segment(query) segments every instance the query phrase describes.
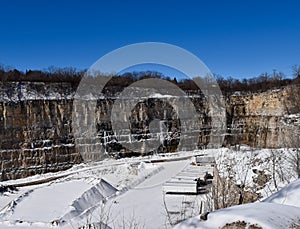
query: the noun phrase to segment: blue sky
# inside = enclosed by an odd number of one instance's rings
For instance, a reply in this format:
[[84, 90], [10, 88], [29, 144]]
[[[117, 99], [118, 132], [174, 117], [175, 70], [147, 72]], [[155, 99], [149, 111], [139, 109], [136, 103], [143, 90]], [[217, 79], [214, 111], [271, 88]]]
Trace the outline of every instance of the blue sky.
[[129, 72], [146, 72], [150, 69], [154, 72], [163, 73], [164, 76], [169, 78], [172, 79], [176, 78], [176, 80], [188, 79], [192, 78], [182, 72], [178, 69], [175, 69], [169, 66], [167, 66], [159, 64], [138, 64], [140, 65], [135, 65], [129, 68], [126, 68], [122, 71], [117, 73], [117, 75], [121, 75], [126, 73]]
[[3, 0], [1, 4], [0, 22], [0, 63], [23, 70], [30, 69], [44, 69], [51, 65], [59, 67], [71, 66], [80, 69], [85, 69], [106, 53], [122, 46], [138, 42], [154, 41], [170, 43], [186, 49], [196, 55], [209, 67], [212, 72], [220, 74], [226, 77], [231, 76], [238, 78], [258, 76], [262, 72], [271, 72], [275, 69], [285, 72], [287, 76], [291, 76], [291, 65], [300, 64], [300, 2], [295, 0], [277, 1], [187, 1], [162, 0], [144, 1], [71, 1], [63, 0], [59, 1], [39, 0]]

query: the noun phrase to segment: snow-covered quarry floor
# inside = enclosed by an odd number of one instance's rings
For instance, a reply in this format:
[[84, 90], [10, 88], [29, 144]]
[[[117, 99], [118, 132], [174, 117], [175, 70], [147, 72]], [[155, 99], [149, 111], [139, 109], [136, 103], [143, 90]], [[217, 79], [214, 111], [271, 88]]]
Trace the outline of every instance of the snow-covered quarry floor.
[[[166, 215], [166, 209], [164, 204], [168, 203], [168, 207], [177, 213], [181, 209], [176, 209], [177, 205], [183, 201], [182, 196], [165, 197], [161, 186], [191, 163], [191, 156], [200, 153], [196, 152], [183, 153], [175, 155], [132, 158], [104, 161], [98, 164], [86, 165], [79, 165], [69, 170], [53, 174], [46, 174], [18, 180], [2, 182], [1, 185], [12, 185], [46, 179], [52, 177], [64, 175], [65, 177], [53, 181], [30, 186], [20, 187], [18, 191], [10, 192], [6, 192], [0, 195], [0, 228], [22, 228], [26, 227], [35, 228], [47, 228], [51, 227], [68, 228], [77, 228], [87, 223], [102, 222], [113, 228], [124, 227], [132, 227], [127, 223], [134, 224], [139, 228], [144, 225], [147, 228], [154, 226], [157, 228], [162, 228], [168, 223]], [[185, 199], [183, 200], [191, 204], [195, 201], [196, 195], [190, 200]], [[153, 163], [148, 161], [165, 161]]]
[[[264, 199], [260, 202], [232, 207], [211, 212], [206, 221], [200, 221], [199, 215], [201, 201], [210, 197], [210, 194], [196, 195], [168, 194], [164, 193], [164, 184], [179, 180], [183, 177], [182, 181], [187, 183], [193, 180], [193, 175], [186, 175], [186, 171], [196, 171], [190, 163], [196, 160], [192, 155], [206, 154], [210, 156], [214, 156], [220, 165], [219, 170], [235, 160], [234, 167], [242, 172], [236, 175], [237, 182], [240, 178], [250, 182], [253, 175], [250, 171], [245, 174], [247, 162], [251, 157], [257, 157], [261, 159], [260, 164], [255, 164], [253, 168], [260, 170], [269, 166], [263, 161], [271, 151], [265, 150], [256, 151], [245, 149], [243, 153], [239, 152], [229, 155], [232, 152], [227, 149], [182, 152], [174, 155], [131, 158], [116, 160], [109, 159], [99, 163], [78, 165], [69, 170], [51, 174], [45, 174], [18, 180], [0, 182], [0, 185], [12, 185], [46, 179], [50, 177], [61, 177], [53, 181], [29, 186], [21, 187], [16, 191], [0, 193], [0, 228], [78, 228], [89, 223], [101, 222], [111, 228], [169, 228], [177, 222], [190, 218], [177, 225], [176, 228], [220, 228], [229, 223], [239, 221], [267, 228], [286, 228], [300, 224], [300, 180], [285, 185], [296, 179], [290, 172], [286, 179], [278, 183], [279, 188], [286, 187], [277, 192], [271, 190], [275, 189], [271, 183], [260, 191]], [[200, 166], [199, 174], [203, 174], [207, 171], [212, 172], [210, 164], [209, 167]], [[283, 171], [288, 171], [288, 164], [281, 163]]]

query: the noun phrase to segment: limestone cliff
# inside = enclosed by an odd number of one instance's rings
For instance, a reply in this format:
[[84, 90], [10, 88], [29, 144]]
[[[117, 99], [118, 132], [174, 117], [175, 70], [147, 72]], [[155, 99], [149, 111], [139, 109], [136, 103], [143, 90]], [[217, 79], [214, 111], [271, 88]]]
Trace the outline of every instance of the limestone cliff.
[[52, 172], [69, 168], [73, 164], [79, 162], [80, 158], [75, 150], [71, 126], [71, 121], [72, 103], [70, 85], [66, 84], [25, 83], [6, 83], [1, 85], [0, 112], [0, 152], [1, 180], [21, 178], [26, 176], [48, 172]]
[[[75, 146], [72, 124], [73, 97], [75, 92], [69, 83], [15, 82], [0, 83], [0, 156], [1, 180], [14, 179], [41, 173], [58, 171], [69, 168], [75, 163], [81, 162], [82, 158]], [[299, 88], [287, 88], [262, 93], [243, 95], [236, 93], [227, 99], [227, 134], [224, 144], [246, 144], [256, 147], [283, 147], [291, 145], [291, 139], [299, 135], [300, 124], [299, 97]], [[159, 148], [158, 152], [173, 152], [177, 148], [183, 122], [178, 119], [176, 108], [171, 104], [159, 101], [159, 97], [137, 104], [132, 112], [130, 133], [138, 140], [142, 138], [148, 138], [150, 121], [156, 119], [161, 121], [160, 128], [156, 130], [159, 139], [162, 132], [166, 133], [165, 138]], [[122, 150], [122, 145], [114, 135], [110, 120], [112, 106], [116, 98], [111, 97], [99, 99], [97, 103], [96, 117], [97, 119], [98, 143], [102, 145], [108, 154]], [[198, 142], [190, 142], [204, 148], [209, 140], [211, 121], [206, 101], [202, 96], [192, 94], [190, 98], [199, 114], [199, 125], [201, 125]], [[98, 149], [93, 141], [88, 144], [84, 144], [82, 150]], [[85, 110], [88, 114], [88, 108], [77, 108]], [[192, 139], [188, 135], [185, 139]]]
[[300, 88], [295, 86], [264, 92], [245, 95], [241, 95], [237, 93], [228, 98], [227, 103], [227, 112], [228, 116], [227, 120], [228, 130], [227, 143], [232, 144], [246, 144], [254, 147], [271, 148], [294, 146], [293, 145], [294, 138], [300, 135], [300, 99], [299, 101]]

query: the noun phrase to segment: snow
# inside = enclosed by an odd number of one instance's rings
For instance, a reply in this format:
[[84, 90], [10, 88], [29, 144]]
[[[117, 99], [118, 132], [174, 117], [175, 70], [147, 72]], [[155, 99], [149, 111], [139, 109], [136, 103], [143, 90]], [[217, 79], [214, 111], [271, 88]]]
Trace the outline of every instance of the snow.
[[291, 118], [300, 118], [300, 113], [296, 114], [289, 114], [284, 116], [284, 117]]
[[[236, 184], [244, 184], [247, 186], [255, 186], [253, 179], [258, 176], [254, 171], [255, 170], [261, 171], [267, 175], [273, 175], [273, 157], [276, 161], [275, 170], [277, 170], [275, 173], [275, 179], [276, 179], [278, 188], [282, 188], [298, 178], [295, 172], [291, 170], [291, 165], [288, 159], [293, 152], [293, 149], [287, 149], [283, 148], [275, 149], [259, 149], [251, 148], [247, 146], [241, 146], [239, 150], [235, 150], [226, 148], [222, 148], [217, 150], [205, 150], [204, 152], [215, 157], [219, 172], [220, 176], [227, 177], [232, 176]], [[259, 190], [258, 191], [264, 199], [277, 191], [277, 189], [274, 184], [274, 179], [271, 179], [268, 183]], [[228, 170], [230, 167], [230, 171]]]
[[[0, 228], [13, 227], [48, 228], [54, 222], [58, 222], [61, 227], [69, 228], [73, 225], [82, 225], [86, 223], [89, 214], [104, 203], [109, 199], [121, 194], [162, 170], [161, 166], [143, 162], [143, 161], [138, 162], [137, 158], [127, 159], [117, 160], [107, 160], [100, 163], [76, 165], [71, 170], [50, 174], [54, 177], [66, 176], [57, 180], [43, 184], [21, 188], [17, 193], [10, 193], [0, 196], [0, 200], [3, 204], [0, 214]], [[12, 181], [2, 182], [2, 184], [23, 184], [27, 182], [38, 181], [49, 178], [49, 174], [34, 176], [29, 178]]]
[[190, 161], [177, 161], [175, 162], [168, 162], [163, 164], [164, 168], [161, 172], [153, 176], [122, 195], [118, 196], [109, 203], [108, 202], [108, 206], [111, 206], [111, 218], [116, 219], [114, 224], [120, 224], [123, 218], [128, 219], [132, 219], [133, 217], [137, 220], [140, 225], [144, 225], [148, 228], [163, 228], [166, 222], [166, 218], [165, 211], [163, 204], [163, 198], [162, 185], [167, 181], [175, 174], [181, 171]]
[[[51, 222], [52, 220], [57, 218], [68, 210], [68, 205], [90, 187], [90, 185], [83, 181], [78, 180], [69, 181], [60, 183], [52, 183], [45, 187], [41, 187], [33, 190], [29, 195], [23, 197], [20, 201], [11, 211], [13, 211], [12, 216], [8, 216], [4, 215], [3, 219], [12, 221], [16, 220], [20, 220], [32, 222], [38, 221], [47, 222]], [[66, 190], [72, 190], [72, 192], [66, 192]], [[30, 209], [30, 211], [27, 210]]]
[[96, 207], [101, 203], [107, 199], [113, 196], [117, 193], [118, 190], [107, 182], [105, 180], [101, 179], [99, 183], [92, 187], [88, 190], [83, 193], [80, 197], [73, 201], [69, 211], [62, 217], [60, 218], [59, 222], [64, 222], [69, 221], [74, 218], [78, 216], [83, 215], [87, 212]]
[[288, 205], [298, 207], [300, 208], [300, 179], [291, 183], [283, 188], [279, 191], [270, 196], [263, 201], [264, 202], [270, 203], [274, 203]]
[[[236, 222], [246, 222], [248, 226], [253, 225], [259, 226], [265, 229], [271, 229], [294, 228], [294, 226], [300, 226], [300, 179], [296, 180], [296, 174], [291, 170], [290, 165], [286, 159], [293, 149], [264, 149], [260, 150], [251, 148], [244, 145], [239, 151], [232, 150], [223, 148], [210, 153], [215, 155], [218, 166], [219, 172], [226, 177], [228, 168], [232, 169], [233, 178], [237, 183], [241, 182], [249, 185], [254, 184], [252, 180], [255, 175], [253, 169], [264, 171], [268, 174], [272, 174], [272, 155], [274, 155], [277, 161], [276, 168], [277, 169], [275, 177], [278, 181], [277, 185], [282, 188], [277, 192], [272, 179], [259, 191], [265, 199], [260, 202], [235, 206], [228, 208], [217, 210], [209, 213], [206, 221], [201, 220], [199, 215], [188, 219], [179, 224], [174, 227], [175, 229], [194, 228], [212, 229], [221, 228], [228, 224]], [[280, 170], [282, 173], [277, 174]], [[206, 149], [206, 152], [211, 151]]]
[[57, 83], [29, 82], [8, 82], [4, 83], [0, 89], [0, 101], [5, 102], [14, 102], [30, 100], [48, 100], [67, 99], [71, 99], [74, 97], [74, 93], [68, 83]]
[[175, 97], [173, 95], [165, 94], [164, 95], [159, 93], [154, 93], [149, 96], [152, 98], [170, 98]]
[[[281, 161], [282, 171], [286, 172], [283, 181], [277, 182], [280, 189], [277, 193], [272, 181], [260, 190], [264, 199], [260, 202], [237, 206], [212, 212], [208, 216], [208, 221], [200, 221], [199, 216], [201, 201], [211, 197], [207, 195], [173, 195], [165, 193], [163, 187], [170, 182], [193, 181], [194, 176], [202, 176], [206, 170], [211, 171], [203, 165], [192, 167], [191, 162], [196, 160], [193, 156], [200, 155], [215, 157], [220, 173], [226, 174], [228, 164], [233, 166], [235, 181], [245, 182], [250, 185], [255, 175], [253, 169], [263, 170], [267, 173], [271, 173], [270, 155], [275, 152], [280, 158], [284, 158], [290, 151], [286, 149], [279, 149], [275, 150], [267, 149], [260, 150], [245, 146], [241, 146], [239, 151], [225, 148], [219, 149], [209, 149], [191, 152], [180, 152], [171, 154], [118, 159], [107, 159], [103, 161], [91, 164], [79, 164], [66, 171], [46, 174], [15, 180], [0, 182], [1, 185], [16, 184], [23, 184], [27, 182], [40, 181], [41, 184], [22, 187], [14, 193], [5, 193], [0, 196], [0, 228], [68, 228], [77, 228], [89, 222], [102, 222], [113, 228], [129, 228], [130, 224], [140, 228], [169, 228], [173, 225], [187, 218], [192, 217], [178, 225], [174, 228], [217, 228], [238, 220], [268, 228], [287, 228], [293, 224], [300, 224], [300, 180], [296, 180], [295, 174], [290, 170], [288, 163]], [[58, 178], [49, 182], [43, 183], [47, 178]]]
[[208, 216], [208, 221], [200, 221], [200, 217], [198, 216], [189, 219], [175, 226], [174, 229], [189, 229], [193, 228], [212, 229], [221, 228], [227, 224], [240, 221], [243, 221], [249, 224], [259, 226], [265, 229], [274, 229], [291, 228], [292, 225], [299, 225], [300, 221], [300, 208], [285, 205], [281, 205], [272, 203], [251, 203], [253, 204], [248, 204], [236, 206], [212, 212]]
[[[207, 172], [211, 174], [213, 174], [213, 168], [210, 163], [206, 164], [202, 164], [201, 166], [193, 165], [190, 164], [166, 182], [164, 183], [163, 187], [163, 191], [167, 192], [167, 193], [171, 192], [176, 193], [197, 193], [196, 183], [197, 183], [195, 179], [199, 178], [199, 177], [203, 179], [206, 173]], [[204, 158], [203, 156], [204, 160], [206, 160], [205, 156]]]

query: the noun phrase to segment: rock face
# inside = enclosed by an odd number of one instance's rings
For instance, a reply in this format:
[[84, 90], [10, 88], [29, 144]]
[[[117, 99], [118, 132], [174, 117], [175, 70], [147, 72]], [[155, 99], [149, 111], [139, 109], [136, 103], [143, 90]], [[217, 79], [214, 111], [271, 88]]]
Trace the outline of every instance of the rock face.
[[[178, 147], [180, 136], [184, 134], [184, 128], [191, 128], [184, 126], [184, 121], [178, 117], [178, 107], [171, 102], [167, 103], [156, 97], [137, 104], [131, 112], [130, 122], [130, 128], [124, 130], [125, 136], [121, 136], [122, 130], [116, 137], [110, 120], [112, 113], [112, 108], [116, 98], [112, 97], [97, 99], [96, 119], [97, 139], [79, 142], [76, 148], [72, 126], [73, 97], [76, 90], [68, 83], [16, 82], [0, 83], [0, 150], [1, 180], [14, 179], [47, 172], [52, 172], [70, 168], [74, 163], [78, 163], [83, 160], [82, 156], [78, 151], [92, 152], [97, 151], [99, 146], [105, 149], [105, 153], [124, 152], [124, 142], [135, 140], [148, 139], [153, 136], [149, 135], [151, 127], [160, 144], [156, 152], [174, 152]], [[280, 90], [242, 96], [236, 94], [227, 99], [227, 134], [224, 144], [246, 144], [257, 147], [280, 147], [292, 144], [288, 140], [295, 136], [299, 136], [300, 116], [297, 106], [299, 102], [292, 99], [299, 93], [298, 89], [285, 88]], [[208, 106], [204, 97], [193, 93], [189, 98], [193, 103], [199, 116], [197, 120], [200, 127], [197, 141], [188, 135], [183, 138], [190, 142], [185, 145], [196, 145], [200, 148], [208, 146], [211, 129], [211, 119]], [[84, 106], [74, 108], [88, 114], [90, 110]], [[87, 120], [78, 120], [78, 127], [83, 122]], [[122, 102], [126, 108], [126, 99]]]
[[269, 148], [288, 147], [286, 146], [296, 147], [295, 137], [300, 136], [300, 101], [299, 99], [300, 89], [296, 87], [289, 87], [278, 90], [268, 91], [267, 92], [241, 96], [241, 95], [236, 94], [227, 99], [227, 121], [228, 129], [227, 144], [246, 144], [254, 147]]
[[[37, 173], [49, 172], [67, 168], [78, 160], [75, 152], [74, 143], [71, 133], [71, 129], [69, 117], [72, 109], [70, 101], [66, 100], [36, 100], [34, 101], [21, 101], [17, 103], [13, 102], [5, 103], [0, 103], [0, 112], [5, 115], [1, 118], [1, 138], [0, 142], [1, 148], [0, 155], [1, 159], [2, 179], [12, 179], [21, 177], [25, 175], [31, 175]], [[4, 168], [15, 171], [12, 173], [6, 173]]]
[[[71, 85], [57, 85], [55, 84], [49, 85], [41, 83], [34, 84], [20, 83], [7, 83], [1, 85], [0, 118], [0, 146], [1, 180], [21, 178], [26, 176], [48, 172], [52, 172], [69, 168], [75, 163], [79, 163], [80, 159], [75, 150], [71, 126], [72, 101], [69, 96], [68, 89]], [[64, 94], [64, 97], [59, 96]]]

